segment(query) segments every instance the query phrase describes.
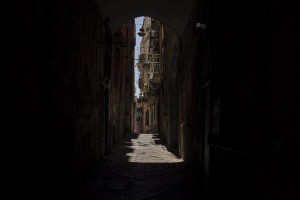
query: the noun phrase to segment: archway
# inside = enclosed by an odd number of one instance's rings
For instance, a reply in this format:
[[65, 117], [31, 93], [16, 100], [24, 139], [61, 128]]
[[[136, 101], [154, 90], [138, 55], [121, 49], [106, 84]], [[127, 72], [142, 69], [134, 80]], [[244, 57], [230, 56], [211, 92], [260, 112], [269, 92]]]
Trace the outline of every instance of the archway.
[[193, 0], [188, 0], [184, 1], [178, 0], [168, 0], [164, 1], [158, 0], [149, 1], [129, 0], [124, 1], [120, 0], [115, 0], [111, 1], [107, 0], [96, 0], [103, 13], [103, 15], [109, 18], [111, 22], [112, 28], [114, 29], [120, 25], [126, 20], [132, 19], [138, 16], [147, 16], [152, 17], [162, 22], [167, 24], [174, 30], [176, 34], [181, 34], [183, 31], [187, 22], [187, 19], [190, 12]]

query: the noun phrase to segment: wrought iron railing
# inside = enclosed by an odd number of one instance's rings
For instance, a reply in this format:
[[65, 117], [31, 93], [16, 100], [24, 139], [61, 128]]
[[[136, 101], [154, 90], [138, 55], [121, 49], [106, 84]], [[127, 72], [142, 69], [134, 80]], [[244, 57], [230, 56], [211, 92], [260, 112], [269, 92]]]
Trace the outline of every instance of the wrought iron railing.
[[154, 74], [157, 74], [161, 72], [160, 69], [160, 63], [154, 63], [153, 66], [154, 70], [153, 71]]

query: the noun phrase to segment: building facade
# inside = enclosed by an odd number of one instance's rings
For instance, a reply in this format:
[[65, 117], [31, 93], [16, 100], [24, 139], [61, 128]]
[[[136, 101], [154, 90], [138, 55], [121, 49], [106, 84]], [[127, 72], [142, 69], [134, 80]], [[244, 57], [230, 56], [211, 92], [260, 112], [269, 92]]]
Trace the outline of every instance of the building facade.
[[109, 86], [110, 94], [109, 98], [110, 98], [109, 125], [110, 145], [116, 144], [119, 140], [121, 138], [126, 134], [133, 132], [133, 128], [132, 119], [133, 119], [132, 112], [133, 112], [132, 108], [134, 101], [134, 86], [133, 82], [134, 66], [134, 57], [135, 35], [135, 25], [134, 20], [129, 20], [125, 25], [125, 23], [116, 29], [113, 34], [112, 41], [112, 61], [110, 85]]
[[138, 98], [138, 105], [137, 109], [139, 117], [139, 126], [138, 130], [143, 133], [154, 133], [158, 132], [158, 90], [160, 86], [160, 30], [161, 26], [159, 21], [146, 16], [144, 19], [143, 25], [138, 34], [142, 37], [140, 48], [139, 61], [138, 59], [139, 81], [140, 95]]

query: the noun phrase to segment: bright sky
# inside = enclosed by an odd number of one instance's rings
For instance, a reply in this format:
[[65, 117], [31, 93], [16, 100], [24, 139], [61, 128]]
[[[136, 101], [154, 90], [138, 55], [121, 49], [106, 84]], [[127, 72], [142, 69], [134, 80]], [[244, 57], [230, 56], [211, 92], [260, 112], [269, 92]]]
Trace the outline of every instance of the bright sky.
[[135, 96], [139, 96], [140, 90], [138, 86], [138, 82], [139, 74], [137, 67], [138, 56], [140, 51], [140, 47], [141, 37], [137, 34], [142, 26], [144, 18], [145, 17], [137, 17], [136, 19], [135, 17], [136, 31], [136, 38], [135, 55], [135, 65], [134, 69], [135, 73]]

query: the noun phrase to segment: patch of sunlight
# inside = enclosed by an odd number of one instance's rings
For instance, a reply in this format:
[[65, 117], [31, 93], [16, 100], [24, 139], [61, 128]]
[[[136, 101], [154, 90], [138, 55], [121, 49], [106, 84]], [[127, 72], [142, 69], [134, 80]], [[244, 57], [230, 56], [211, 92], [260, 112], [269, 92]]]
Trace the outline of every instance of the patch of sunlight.
[[183, 162], [183, 159], [178, 157], [171, 152], [169, 152], [165, 145], [160, 144], [156, 144], [156, 142], [152, 134], [141, 134], [136, 138], [138, 139], [131, 139], [131, 145], [126, 147], [130, 149], [131, 152], [127, 153], [126, 154], [127, 157], [129, 162], [138, 163], [178, 163]]
[[137, 160], [133, 157], [129, 157], [128, 162], [133, 163], [157, 163], [161, 164], [166, 163], [170, 164], [173, 163], [180, 163], [184, 161], [181, 159], [169, 161], [163, 160], [165, 159], [159, 160], [160, 159], [152, 160], [154, 159], [150, 160]]

